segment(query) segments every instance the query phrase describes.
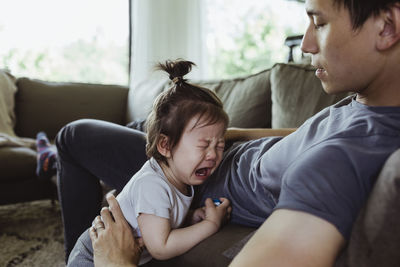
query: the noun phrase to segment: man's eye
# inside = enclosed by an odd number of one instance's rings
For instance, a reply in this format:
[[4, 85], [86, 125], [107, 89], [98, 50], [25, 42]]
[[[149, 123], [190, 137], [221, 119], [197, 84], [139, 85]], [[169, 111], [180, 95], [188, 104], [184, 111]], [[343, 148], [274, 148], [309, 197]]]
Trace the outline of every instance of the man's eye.
[[315, 22], [314, 24], [314, 28], [316, 29], [320, 29], [322, 27], [326, 25], [326, 23], [319, 23]]
[[310, 16], [310, 20], [313, 25], [315, 29], [319, 29], [324, 26], [325, 26], [326, 23], [325, 23], [324, 19], [320, 18], [322, 17], [316, 16], [312, 16], [311, 18]]

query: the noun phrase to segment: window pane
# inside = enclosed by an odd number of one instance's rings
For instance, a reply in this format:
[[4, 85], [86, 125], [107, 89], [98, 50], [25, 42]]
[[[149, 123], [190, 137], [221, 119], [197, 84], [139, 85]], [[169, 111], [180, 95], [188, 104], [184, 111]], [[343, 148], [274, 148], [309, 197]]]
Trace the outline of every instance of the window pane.
[[304, 32], [306, 24], [306, 15], [304, 9], [304, 4], [295, 1], [279, 0], [207, 0], [207, 44], [209, 64], [209, 78], [229, 78], [256, 72], [272, 66], [275, 62], [286, 62], [289, 52], [289, 48], [284, 45], [284, 41], [287, 36], [302, 34]]
[[128, 85], [128, 68], [129, 60], [128, 56], [129, 34], [129, 0], [10, 0], [0, 2], [0, 68], [7, 68], [17, 77], [26, 76], [32, 78], [54, 81], [68, 81]]

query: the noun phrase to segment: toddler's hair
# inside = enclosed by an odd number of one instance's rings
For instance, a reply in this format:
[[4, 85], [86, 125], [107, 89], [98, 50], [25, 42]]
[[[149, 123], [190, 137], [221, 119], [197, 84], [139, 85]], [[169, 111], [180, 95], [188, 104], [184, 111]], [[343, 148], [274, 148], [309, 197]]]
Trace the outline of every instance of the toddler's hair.
[[161, 134], [165, 135], [170, 139], [168, 144], [170, 151], [177, 145], [188, 122], [195, 116], [200, 116], [195, 126], [199, 123], [205, 123], [205, 125], [209, 125], [221, 122], [225, 125], [226, 130], [229, 120], [228, 116], [223, 109], [223, 104], [214, 92], [209, 89], [198, 86], [188, 83], [184, 76], [190, 72], [194, 63], [186, 60], [178, 59], [174, 61], [168, 60], [163, 64], [159, 63], [155, 68], [167, 72], [174, 85], [168, 90], [163, 92], [158, 96], [153, 104], [153, 107], [146, 121], [147, 136], [146, 153], [148, 157], [153, 157], [157, 160], [167, 164], [166, 158], [158, 152], [157, 147]]

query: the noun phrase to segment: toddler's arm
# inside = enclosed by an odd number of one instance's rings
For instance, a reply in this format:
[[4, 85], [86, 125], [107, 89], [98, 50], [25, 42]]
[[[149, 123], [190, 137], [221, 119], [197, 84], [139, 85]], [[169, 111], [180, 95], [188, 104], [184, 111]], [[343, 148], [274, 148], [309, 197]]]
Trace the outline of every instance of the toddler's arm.
[[149, 214], [140, 214], [138, 218], [139, 227], [142, 234], [143, 240], [147, 249], [153, 257], [159, 260], [163, 260], [171, 258], [184, 253], [200, 242], [218, 231], [224, 219], [230, 212], [230, 204], [228, 199], [221, 199], [223, 200], [222, 204], [216, 207], [210, 198], [205, 201], [205, 219], [200, 222], [185, 228], [171, 229], [169, 220], [164, 218]]

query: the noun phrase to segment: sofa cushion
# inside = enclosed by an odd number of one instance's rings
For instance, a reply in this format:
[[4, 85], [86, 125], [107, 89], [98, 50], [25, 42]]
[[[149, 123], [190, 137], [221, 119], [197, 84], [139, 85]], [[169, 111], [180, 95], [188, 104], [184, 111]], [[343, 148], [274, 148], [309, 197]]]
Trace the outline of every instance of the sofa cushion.
[[129, 122], [142, 120], [146, 119], [151, 110], [153, 103], [155, 99], [160, 93], [169, 88], [170, 85], [169, 80], [165, 75], [161, 75], [157, 72], [152, 74], [149, 78], [139, 81], [132, 82], [129, 91], [127, 105], [127, 121]]
[[16, 98], [16, 114], [18, 119], [15, 131], [18, 136], [30, 137], [34, 138], [39, 131], [45, 131], [49, 138], [53, 139], [58, 131], [66, 124], [77, 119], [88, 118], [105, 120], [119, 124], [125, 124], [126, 102], [128, 91], [128, 87], [113, 85], [106, 85], [79, 83], [69, 83], [49, 82], [26, 78], [20, 78], [17, 80], [18, 92]]
[[267, 128], [271, 126], [271, 97], [270, 80], [270, 70], [268, 69], [255, 74], [244, 77], [228, 80], [213, 81], [195, 82], [194, 83], [212, 90], [216, 93], [224, 104], [224, 108], [230, 119], [229, 127], [252, 128]]
[[392, 267], [399, 266], [400, 260], [400, 255], [398, 252], [400, 241], [400, 214], [399, 210], [400, 196], [400, 148], [389, 157], [380, 173], [372, 191], [365, 206], [360, 213], [353, 228], [350, 240], [347, 248], [340, 258], [336, 266], [359, 267], [357, 266], [372, 267], [379, 266]]
[[0, 132], [12, 136], [16, 136], [13, 129], [15, 125], [15, 116], [14, 109], [15, 101], [14, 101], [17, 88], [15, 84], [15, 78], [10, 74], [4, 71], [0, 70]]
[[[211, 89], [215, 92], [224, 104], [224, 108], [230, 118], [229, 127], [256, 128], [271, 127], [271, 110], [269, 74], [269, 69], [255, 74], [240, 78], [225, 80], [203, 81], [189, 81], [190, 83]], [[127, 119], [130, 121], [145, 119], [151, 110], [153, 102], [157, 96], [161, 92], [170, 88], [173, 84], [163, 75], [153, 74], [150, 78], [136, 83], [131, 86], [129, 94]]]
[[[243, 247], [242, 240], [246, 241], [255, 230], [256, 229], [233, 224], [228, 224], [220, 229], [217, 233], [209, 237], [184, 254], [174, 258], [164, 261], [159, 261], [154, 259], [142, 266], [145, 267], [160, 267], [179, 266], [202, 267], [206, 266], [209, 267], [217, 267], [228, 266], [240, 248], [242, 245]], [[240, 246], [237, 250], [236, 246], [238, 245]]]
[[276, 64], [271, 70], [271, 86], [272, 108], [272, 128], [297, 128], [306, 120], [324, 108], [335, 103], [341, 99], [349, 95], [348, 93], [335, 95], [328, 95], [323, 89], [320, 80], [315, 75], [315, 68], [306, 64]]
[[36, 162], [36, 151], [32, 149], [25, 147], [2, 147], [0, 150], [0, 168], [1, 172], [0, 179], [2, 186], [7, 186], [4, 184], [11, 183], [17, 183], [23, 180], [31, 179], [32, 178], [36, 178], [35, 174]]

